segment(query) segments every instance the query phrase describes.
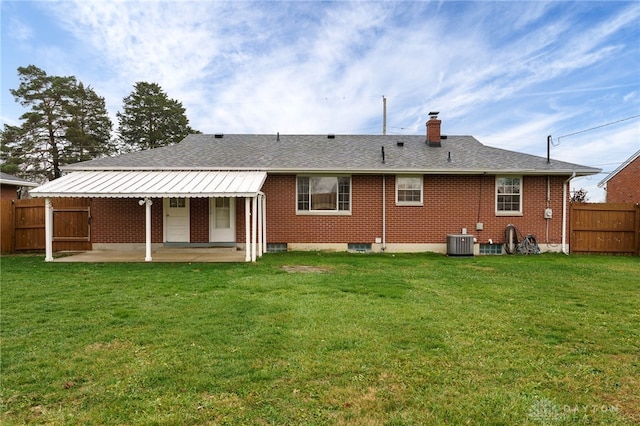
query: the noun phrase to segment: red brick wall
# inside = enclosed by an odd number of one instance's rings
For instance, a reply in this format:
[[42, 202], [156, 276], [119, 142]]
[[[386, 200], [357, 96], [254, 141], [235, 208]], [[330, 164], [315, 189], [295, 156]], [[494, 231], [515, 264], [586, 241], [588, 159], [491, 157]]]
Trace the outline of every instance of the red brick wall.
[[640, 203], [640, 157], [638, 157], [621, 170], [606, 183], [606, 201], [609, 203]]
[[[426, 241], [432, 243], [446, 243], [446, 235], [452, 233], [461, 233], [462, 228], [466, 228], [468, 233], [474, 235], [480, 243], [487, 243], [489, 239], [502, 243], [504, 231], [507, 225], [512, 224], [524, 235], [535, 234], [539, 242], [547, 241], [547, 221], [542, 217], [546, 204], [547, 185], [546, 177], [523, 176], [523, 216], [495, 216], [495, 176], [486, 175], [460, 176], [426, 175], [424, 179], [424, 207], [395, 206], [395, 177], [388, 178], [387, 193], [387, 242], [406, 242], [417, 243]], [[549, 220], [549, 241], [557, 243], [561, 241], [562, 178], [552, 177], [550, 181], [551, 190], [549, 207], [553, 209], [553, 218]], [[477, 231], [475, 226], [478, 222], [483, 224], [483, 230]]]
[[[245, 242], [245, 198], [235, 198], [236, 206], [236, 242], [243, 243]], [[269, 201], [269, 197], [267, 194], [267, 204]], [[266, 224], [269, 226], [269, 223]]]
[[17, 199], [17, 187], [12, 185], [0, 185], [0, 198], [3, 199]]
[[[386, 176], [386, 243], [445, 243], [447, 234], [460, 233], [462, 228], [467, 228], [467, 232], [476, 236], [479, 242], [484, 243], [491, 239], [495, 242], [502, 242], [505, 228], [510, 224], [515, 225], [522, 234], [535, 234], [539, 243], [547, 241], [547, 221], [542, 217], [547, 204], [547, 177], [523, 176], [523, 217], [511, 216], [503, 217], [495, 215], [495, 176], [475, 175], [465, 176], [424, 175], [424, 206], [395, 206], [395, 176]], [[262, 189], [267, 196], [267, 242], [320, 243], [374, 242], [376, 237], [382, 237], [382, 176], [352, 176], [352, 216], [316, 216], [296, 215], [295, 176], [269, 175]], [[553, 211], [553, 218], [548, 221], [548, 241], [557, 245], [561, 242], [562, 210], [562, 188], [565, 177], [550, 177], [550, 199], [549, 206]], [[244, 209], [239, 208], [238, 224], [244, 223]], [[483, 231], [476, 231], [476, 222], [483, 222]], [[244, 237], [244, 224], [240, 230]]]
[[209, 242], [209, 198], [190, 198], [190, 243], [205, 243]]
[[[290, 175], [269, 175], [261, 190], [266, 194], [267, 212], [267, 236], [268, 242], [280, 243], [344, 243], [348, 242], [361, 243], [373, 242], [376, 237], [381, 237], [381, 184], [382, 180], [380, 176], [356, 175], [352, 176], [352, 212], [351, 216], [339, 215], [296, 215], [296, 176]], [[238, 218], [238, 223], [244, 224], [244, 216]], [[244, 235], [244, 227], [241, 234]]]
[[[144, 243], [146, 225], [144, 205], [140, 206], [137, 198], [93, 198], [91, 204], [91, 227], [92, 243]], [[152, 242], [160, 244], [163, 240], [163, 199], [153, 199], [152, 212]]]
[[[550, 206], [554, 217], [548, 221], [543, 218], [547, 193], [547, 177], [523, 176], [523, 216], [495, 216], [495, 176], [476, 175], [460, 176], [424, 175], [424, 201], [423, 206], [395, 206], [395, 176], [386, 176], [386, 243], [445, 243], [447, 234], [460, 232], [463, 227], [481, 243], [487, 243], [489, 239], [502, 244], [504, 231], [508, 224], [514, 224], [523, 235], [534, 234], [540, 244], [547, 242], [547, 229], [550, 244], [560, 244], [562, 228], [562, 188], [565, 177], [550, 177]], [[266, 195], [267, 213], [267, 238], [269, 243], [373, 243], [376, 237], [382, 237], [382, 177], [373, 175], [352, 175], [352, 215], [296, 215], [296, 175], [269, 175], [262, 189]], [[138, 204], [138, 199], [94, 199], [92, 206], [92, 239], [94, 243], [143, 243], [145, 239], [145, 207]], [[191, 198], [191, 242], [209, 242], [209, 199]], [[152, 241], [158, 243], [163, 241], [163, 226], [162, 199], [154, 199], [152, 210]], [[236, 198], [236, 229], [237, 243], [245, 242], [245, 198]], [[476, 222], [483, 223], [484, 230], [476, 231]]]

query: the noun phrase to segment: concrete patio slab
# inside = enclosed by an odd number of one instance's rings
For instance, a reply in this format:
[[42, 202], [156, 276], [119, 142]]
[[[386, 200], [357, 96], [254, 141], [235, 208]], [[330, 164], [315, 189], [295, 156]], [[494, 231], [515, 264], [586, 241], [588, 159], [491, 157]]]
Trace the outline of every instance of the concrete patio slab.
[[104, 251], [96, 250], [78, 253], [66, 254], [62, 256], [54, 257], [53, 262], [77, 262], [100, 263], [119, 262], [124, 263], [129, 262], [152, 263], [168, 262], [185, 263], [204, 263], [227, 262], [245, 262], [245, 252], [236, 250], [235, 248], [162, 248], [152, 251], [152, 262], [145, 262], [145, 251]]

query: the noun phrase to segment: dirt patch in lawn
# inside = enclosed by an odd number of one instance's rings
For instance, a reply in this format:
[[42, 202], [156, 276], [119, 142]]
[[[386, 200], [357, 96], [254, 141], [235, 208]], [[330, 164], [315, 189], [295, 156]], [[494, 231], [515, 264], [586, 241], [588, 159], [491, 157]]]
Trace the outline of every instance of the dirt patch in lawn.
[[286, 272], [293, 273], [324, 273], [329, 272], [329, 269], [315, 266], [301, 265], [286, 265], [282, 267]]

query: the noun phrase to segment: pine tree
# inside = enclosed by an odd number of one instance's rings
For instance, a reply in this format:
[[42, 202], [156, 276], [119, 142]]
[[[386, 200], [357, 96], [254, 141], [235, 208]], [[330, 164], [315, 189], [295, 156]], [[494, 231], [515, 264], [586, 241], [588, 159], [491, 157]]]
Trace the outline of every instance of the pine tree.
[[80, 82], [76, 88], [76, 92], [69, 106], [71, 118], [68, 124], [66, 136], [73, 148], [67, 153], [66, 160], [69, 164], [111, 154], [115, 151], [115, 146], [111, 140], [112, 123], [108, 116], [104, 98], [98, 96], [91, 87], [86, 87]]
[[1, 136], [2, 144], [1, 155], [7, 166], [2, 169], [18, 168], [22, 171], [21, 175], [39, 181], [52, 180], [62, 176], [61, 166], [82, 160], [110, 153], [114, 147], [110, 144], [112, 124], [106, 113], [103, 99], [98, 97], [92, 89], [86, 88], [72, 76], [51, 76], [34, 65], [18, 68], [20, 83], [19, 88], [10, 90], [16, 101], [31, 109], [21, 116], [22, 126], [5, 126]]
[[185, 109], [179, 101], [169, 98], [157, 83], [137, 82], [132, 93], [123, 99], [123, 112], [118, 112], [120, 142], [124, 150], [134, 151], [160, 147], [177, 143], [191, 133], [199, 133], [190, 127], [185, 113]]

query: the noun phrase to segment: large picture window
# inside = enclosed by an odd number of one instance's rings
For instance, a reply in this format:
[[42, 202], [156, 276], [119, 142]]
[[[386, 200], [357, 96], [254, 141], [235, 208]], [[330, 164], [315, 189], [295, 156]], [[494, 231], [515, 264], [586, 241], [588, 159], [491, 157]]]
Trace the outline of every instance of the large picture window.
[[324, 213], [339, 212], [346, 213], [350, 212], [351, 190], [350, 191], [351, 179], [347, 176], [299, 176], [297, 179], [297, 212], [309, 212]]
[[396, 203], [399, 205], [423, 205], [423, 180], [422, 176], [396, 176]]
[[496, 179], [496, 215], [522, 215], [522, 176], [498, 176]]

